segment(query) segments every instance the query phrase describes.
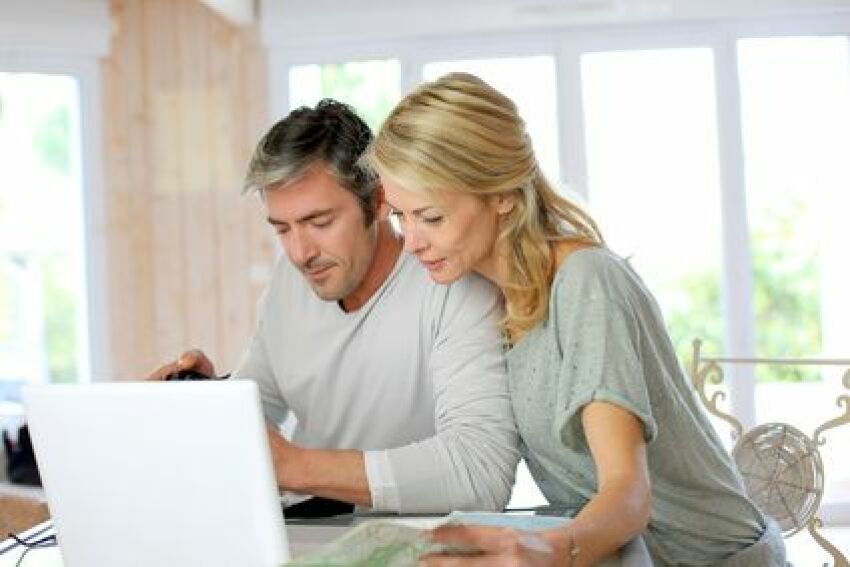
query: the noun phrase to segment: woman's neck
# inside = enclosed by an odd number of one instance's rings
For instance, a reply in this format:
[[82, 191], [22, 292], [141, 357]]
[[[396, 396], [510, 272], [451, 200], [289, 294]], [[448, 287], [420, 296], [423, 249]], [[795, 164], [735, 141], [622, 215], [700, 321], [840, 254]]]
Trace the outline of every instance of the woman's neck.
[[497, 286], [503, 294], [509, 282], [509, 278], [511, 270], [511, 257], [507, 242], [503, 239], [498, 239], [494, 245], [489, 255], [478, 262], [474, 269], [475, 272], [487, 279]]

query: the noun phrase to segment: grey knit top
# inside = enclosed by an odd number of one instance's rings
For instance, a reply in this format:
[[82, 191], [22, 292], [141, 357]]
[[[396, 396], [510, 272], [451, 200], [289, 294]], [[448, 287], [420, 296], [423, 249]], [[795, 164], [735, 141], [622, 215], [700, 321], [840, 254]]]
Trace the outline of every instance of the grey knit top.
[[[740, 476], [709, 422], [682, 371], [655, 301], [628, 263], [604, 248], [587, 248], [574, 252], [564, 260], [554, 279], [547, 317], [508, 352], [509, 378], [512, 402], [530, 471], [549, 502], [578, 512], [598, 490], [594, 464], [583, 432], [581, 409], [593, 400], [602, 400], [623, 407], [641, 420], [646, 441], [652, 492], [651, 520], [643, 536], [656, 565], [715, 565], [757, 543], [766, 532], [767, 520], [745, 494]], [[774, 564], [767, 557], [761, 565]]]

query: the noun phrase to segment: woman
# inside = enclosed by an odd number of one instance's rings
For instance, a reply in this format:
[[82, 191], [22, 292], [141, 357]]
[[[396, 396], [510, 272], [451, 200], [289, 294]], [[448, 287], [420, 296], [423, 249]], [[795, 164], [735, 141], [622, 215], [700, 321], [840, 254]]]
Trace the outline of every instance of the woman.
[[734, 466], [695, 399], [679, 365], [655, 301], [628, 264], [608, 250], [592, 217], [556, 193], [539, 170], [524, 124], [510, 100], [473, 75], [457, 73], [421, 86], [398, 104], [384, 124], [367, 157], [380, 175], [387, 200], [402, 224], [407, 250], [417, 255], [435, 281], [447, 284], [473, 271], [493, 281], [504, 293], [512, 402], [530, 470], [549, 502], [578, 512], [566, 527], [535, 535], [484, 527], [437, 530], [436, 539], [476, 545], [486, 556], [427, 559], [431, 564], [496, 564], [591, 565], [642, 534], [656, 565], [784, 565], [784, 545], [776, 528], [747, 497]]

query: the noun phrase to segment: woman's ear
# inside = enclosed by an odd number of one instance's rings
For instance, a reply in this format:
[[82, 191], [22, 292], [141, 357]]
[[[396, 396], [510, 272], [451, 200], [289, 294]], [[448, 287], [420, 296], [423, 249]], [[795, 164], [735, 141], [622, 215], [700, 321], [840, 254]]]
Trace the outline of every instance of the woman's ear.
[[493, 200], [492, 203], [498, 215], [502, 216], [510, 213], [514, 208], [516, 204], [516, 195], [513, 193], [505, 193], [493, 196]]

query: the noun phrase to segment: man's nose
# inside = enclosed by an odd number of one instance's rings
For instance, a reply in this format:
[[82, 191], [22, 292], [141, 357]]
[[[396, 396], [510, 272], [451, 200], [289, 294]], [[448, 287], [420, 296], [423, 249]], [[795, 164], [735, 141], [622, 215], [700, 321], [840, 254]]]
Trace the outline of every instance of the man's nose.
[[287, 253], [290, 259], [295, 265], [304, 266], [317, 256], [318, 248], [310, 237], [296, 229], [292, 229], [285, 245]]

